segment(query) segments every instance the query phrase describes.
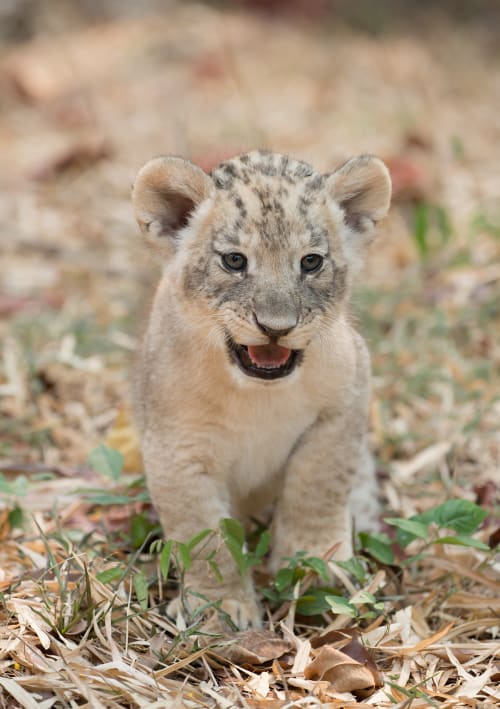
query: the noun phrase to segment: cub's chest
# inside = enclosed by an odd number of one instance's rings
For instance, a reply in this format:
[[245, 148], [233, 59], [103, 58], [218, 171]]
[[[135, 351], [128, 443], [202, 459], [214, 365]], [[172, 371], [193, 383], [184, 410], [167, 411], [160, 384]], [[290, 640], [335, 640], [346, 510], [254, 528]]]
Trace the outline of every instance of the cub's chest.
[[306, 404], [297, 397], [278, 397], [266, 397], [261, 401], [248, 402], [232, 425], [233, 431], [228, 444], [232, 449], [232, 481], [237, 487], [241, 495], [249, 494], [255, 489], [267, 484], [282, 468], [302, 435], [314, 422], [318, 412], [311, 406]]

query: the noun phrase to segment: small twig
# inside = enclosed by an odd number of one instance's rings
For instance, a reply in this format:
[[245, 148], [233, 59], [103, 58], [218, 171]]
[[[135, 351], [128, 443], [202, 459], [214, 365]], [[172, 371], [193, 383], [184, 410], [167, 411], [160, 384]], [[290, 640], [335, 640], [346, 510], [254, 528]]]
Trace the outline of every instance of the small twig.
[[[61, 464], [28, 463], [20, 462], [4, 462], [0, 461], [0, 473], [6, 472], [11, 473], [35, 473], [50, 472], [63, 477], [98, 477], [98, 473], [90, 466], [73, 466]], [[127, 478], [142, 477], [145, 473], [138, 471], [126, 471]]]
[[30, 473], [51, 472], [64, 477], [71, 477], [95, 475], [95, 472], [92, 468], [84, 466], [72, 467], [67, 465], [59, 464], [28, 463], [18, 462], [4, 463], [0, 462], [0, 472], [25, 473]]

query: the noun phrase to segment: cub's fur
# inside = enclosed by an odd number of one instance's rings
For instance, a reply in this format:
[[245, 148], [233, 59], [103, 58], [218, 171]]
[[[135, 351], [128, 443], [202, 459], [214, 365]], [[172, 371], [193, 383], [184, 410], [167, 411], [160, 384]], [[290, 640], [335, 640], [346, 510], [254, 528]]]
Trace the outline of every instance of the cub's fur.
[[[370, 365], [366, 345], [350, 324], [348, 308], [352, 280], [377, 223], [388, 211], [391, 188], [387, 169], [379, 159], [367, 155], [351, 159], [332, 174], [321, 175], [307, 164], [284, 155], [255, 151], [224, 162], [209, 175], [186, 160], [175, 157], [156, 157], [140, 170], [132, 193], [136, 216], [146, 239], [158, 252], [164, 266], [139, 359], [136, 380], [136, 406], [148, 484], [166, 536], [184, 542], [204, 528], [217, 528], [220, 518], [235, 517], [244, 520], [273, 503], [271, 569], [279, 568], [282, 558], [302, 549], [319, 556], [336, 543], [341, 543], [337, 559], [351, 556], [351, 517], [359, 528], [373, 523], [376, 517], [376, 488], [366, 437], [370, 387]], [[249, 578], [241, 578], [227, 550], [220, 548], [218, 561], [224, 582], [218, 583], [205, 562], [194, 562], [186, 584], [208, 598], [223, 598], [223, 606], [240, 627], [259, 623], [259, 610]]]

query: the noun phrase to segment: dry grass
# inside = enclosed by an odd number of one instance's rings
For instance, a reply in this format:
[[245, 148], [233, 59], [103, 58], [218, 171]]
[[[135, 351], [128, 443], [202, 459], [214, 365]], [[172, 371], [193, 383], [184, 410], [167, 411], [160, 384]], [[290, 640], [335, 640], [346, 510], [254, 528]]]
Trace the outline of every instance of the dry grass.
[[[389, 516], [409, 517], [454, 496], [481, 503], [490, 514], [476, 537], [484, 542], [498, 543], [500, 304], [499, 124], [500, 62], [488, 26], [460, 26], [441, 19], [414, 33], [391, 32], [375, 37], [326, 20], [303, 28], [293, 17], [266, 18], [181, 2], [159, 16], [120, 17], [93, 26], [60, 9], [45, 16], [44, 31], [27, 44], [3, 48], [0, 67], [0, 144], [2, 149], [0, 231], [5, 266], [0, 274], [0, 472], [0, 619], [0, 707], [350, 707], [498, 707], [499, 581], [493, 556], [477, 549], [435, 545], [422, 560], [401, 568], [371, 561], [365, 585], [341, 573], [339, 590], [349, 599], [363, 587], [385, 603], [375, 619], [356, 620], [330, 614], [325, 621], [333, 628], [356, 628], [384, 681], [381, 688], [361, 655], [363, 671], [347, 653], [340, 665], [329, 659], [327, 679], [307, 678], [320, 629], [289, 613], [271, 622], [272, 638], [260, 637], [259, 652], [229, 660], [220, 642], [206, 645], [195, 626], [180, 629], [164, 615], [173, 584], [161, 584], [157, 557], [140, 548], [141, 536], [154, 529], [153, 512], [141, 499], [140, 458], [127, 415], [129, 363], [154, 269], [137, 246], [128, 190], [139, 164], [161, 152], [183, 153], [207, 167], [219, 158], [258, 145], [289, 152], [329, 170], [352, 152], [376, 152], [389, 161], [395, 182], [396, 200], [386, 231], [375, 247], [354, 304], [372, 352], [375, 376], [372, 431]], [[92, 471], [86, 462], [89, 451], [102, 440], [124, 453], [126, 476], [117, 483]], [[138, 498], [129, 504], [97, 505], [81, 489], [98, 488], [116, 495], [117, 489]], [[106, 581], [102, 571], [119, 566], [124, 577]], [[338, 652], [346, 643], [336, 635], [325, 646]], [[374, 684], [363, 696], [354, 688], [356, 680]]]

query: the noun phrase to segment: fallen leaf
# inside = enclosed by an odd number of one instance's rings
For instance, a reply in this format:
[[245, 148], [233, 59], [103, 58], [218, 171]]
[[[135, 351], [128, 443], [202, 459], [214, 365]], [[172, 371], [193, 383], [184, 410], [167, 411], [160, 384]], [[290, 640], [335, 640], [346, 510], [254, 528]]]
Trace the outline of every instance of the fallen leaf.
[[500, 493], [500, 485], [492, 480], [487, 480], [483, 484], [474, 486], [474, 491], [477, 497], [476, 501], [479, 506], [492, 507], [495, 503]]
[[428, 177], [424, 172], [421, 167], [408, 157], [402, 156], [385, 157], [384, 160], [390, 172], [393, 188], [393, 202], [406, 202], [419, 201], [425, 199], [429, 194], [430, 190]]
[[50, 625], [42, 618], [43, 609], [41, 604], [36, 604], [31, 601], [17, 598], [11, 598], [7, 603], [7, 607], [16, 615], [22, 632], [27, 628], [33, 631], [36, 635], [42, 647], [47, 650], [50, 646], [51, 640], [48, 634], [51, 629]]
[[348, 629], [336, 630], [331, 630], [321, 635], [311, 639], [311, 646], [314, 650], [328, 644], [339, 648], [343, 648], [350, 643], [353, 638], [359, 638], [359, 630], [352, 628], [346, 628]]
[[371, 672], [376, 682], [376, 688], [383, 685], [382, 679], [373, 660], [366, 647], [359, 641], [359, 633], [357, 629], [347, 629], [343, 630], [333, 630], [311, 641], [313, 649], [326, 645], [334, 646], [354, 660], [367, 667]]
[[495, 549], [499, 544], [500, 546], [500, 527], [499, 527], [489, 536], [488, 541], [488, 545], [489, 545], [491, 549]]
[[452, 622], [431, 636], [420, 641], [413, 646], [409, 648], [402, 648], [400, 652], [403, 655], [411, 654], [412, 655], [419, 652], [436, 643], [444, 637], [446, 637], [452, 628], [455, 622]]
[[29, 311], [34, 311], [39, 310], [45, 307], [53, 309], [59, 309], [63, 306], [65, 298], [63, 293], [54, 291], [49, 291], [39, 294], [36, 298], [32, 297], [11, 295], [0, 295], [0, 317], [5, 317]]
[[304, 673], [305, 679], [316, 680], [327, 680], [336, 692], [350, 692], [359, 698], [364, 698], [369, 696], [378, 688], [382, 686], [381, 677], [366, 651], [355, 637], [349, 643], [351, 652], [363, 658], [361, 662], [353, 658], [343, 650], [338, 649], [328, 644], [321, 646], [314, 660], [306, 666]]
[[253, 630], [234, 634], [234, 641], [220, 652], [223, 656], [236, 664], [253, 665], [260, 665], [280, 657], [291, 649], [291, 644], [287, 641], [271, 632], [267, 631], [258, 631]]
[[430, 134], [426, 134], [417, 130], [410, 130], [406, 135], [404, 139], [404, 143], [405, 147], [412, 148], [417, 148], [424, 151], [431, 151], [433, 148], [433, 143], [432, 138]]
[[226, 61], [224, 56], [215, 52], [205, 52], [197, 57], [192, 66], [192, 71], [196, 78], [203, 81], [208, 80], [216, 80], [224, 77], [227, 71]]
[[112, 149], [110, 143], [104, 139], [88, 139], [75, 142], [64, 151], [59, 153], [36, 168], [32, 173], [31, 178], [37, 181], [44, 181], [51, 180], [71, 170], [83, 170], [104, 159], [111, 157], [112, 153]]
[[139, 436], [130, 419], [130, 414], [126, 408], [122, 407], [119, 411], [112, 428], [108, 432], [106, 439], [106, 445], [118, 451], [122, 454], [124, 459], [123, 468], [124, 472], [136, 473], [143, 470], [143, 465], [140, 448]]
[[247, 683], [250, 688], [258, 695], [263, 698], [266, 698], [269, 693], [270, 689], [270, 684], [269, 684], [271, 676], [269, 672], [265, 671], [254, 677]]

